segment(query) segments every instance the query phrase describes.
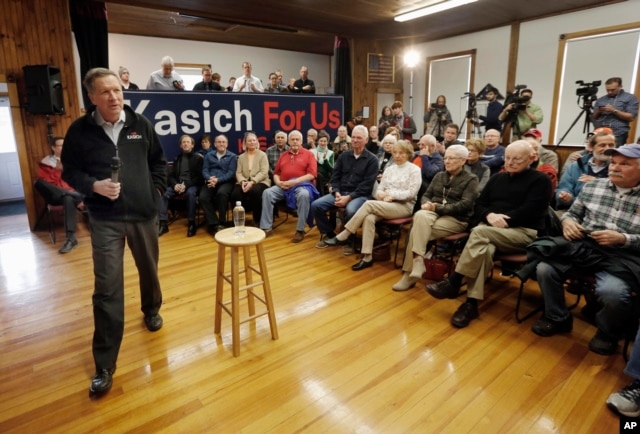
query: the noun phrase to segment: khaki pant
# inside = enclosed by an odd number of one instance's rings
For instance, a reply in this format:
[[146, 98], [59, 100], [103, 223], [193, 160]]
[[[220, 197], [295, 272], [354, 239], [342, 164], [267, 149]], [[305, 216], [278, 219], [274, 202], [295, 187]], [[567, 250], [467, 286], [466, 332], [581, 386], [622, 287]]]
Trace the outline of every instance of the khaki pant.
[[413, 202], [386, 202], [378, 200], [367, 200], [347, 223], [345, 227], [350, 233], [355, 234], [358, 228], [362, 226], [363, 235], [362, 238], [362, 246], [361, 250], [362, 254], [372, 254], [375, 237], [375, 226], [378, 221], [386, 219], [392, 219], [412, 216], [411, 215], [413, 208]]
[[429, 241], [441, 238], [445, 236], [462, 232], [466, 229], [468, 223], [460, 221], [450, 216], [440, 216], [433, 211], [419, 210], [413, 215], [413, 224], [407, 240], [407, 253], [402, 268], [404, 272], [412, 272], [414, 254], [424, 258], [427, 245]]
[[525, 247], [533, 241], [537, 235], [537, 231], [533, 229], [520, 227], [516, 228], [497, 228], [484, 224], [480, 224], [471, 231], [470, 236], [457, 264], [455, 271], [469, 278], [467, 282], [467, 297], [482, 300], [484, 296], [484, 283], [489, 272], [493, 267], [493, 257], [496, 250], [506, 253], [515, 253], [523, 251]]

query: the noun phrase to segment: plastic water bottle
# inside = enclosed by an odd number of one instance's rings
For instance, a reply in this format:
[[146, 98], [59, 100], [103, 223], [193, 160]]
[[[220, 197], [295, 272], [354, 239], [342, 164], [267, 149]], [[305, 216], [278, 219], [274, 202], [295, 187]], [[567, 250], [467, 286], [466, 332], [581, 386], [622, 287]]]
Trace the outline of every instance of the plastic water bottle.
[[242, 206], [240, 201], [237, 201], [233, 211], [234, 231], [234, 235], [239, 237], [244, 235], [245, 231], [245, 211]]

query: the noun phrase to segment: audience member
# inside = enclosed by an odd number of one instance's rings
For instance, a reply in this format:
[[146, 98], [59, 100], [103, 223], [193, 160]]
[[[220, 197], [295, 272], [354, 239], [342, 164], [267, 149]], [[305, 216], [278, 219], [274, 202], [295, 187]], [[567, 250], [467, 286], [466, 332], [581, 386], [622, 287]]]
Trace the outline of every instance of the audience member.
[[254, 226], [259, 226], [262, 210], [262, 194], [271, 184], [269, 173], [269, 165], [266, 153], [259, 149], [259, 143], [256, 133], [249, 132], [244, 134], [243, 143], [243, 147], [245, 151], [238, 157], [236, 173], [236, 183], [231, 194], [231, 203], [234, 204], [239, 201], [244, 205], [246, 211], [252, 211], [253, 222]]
[[318, 131], [312, 128], [307, 131], [307, 143], [304, 144], [305, 149], [314, 149], [316, 146], [316, 142], [318, 135]]
[[473, 204], [479, 193], [477, 176], [462, 169], [469, 156], [468, 148], [461, 145], [451, 145], [444, 154], [445, 171], [437, 173], [421, 199], [421, 208], [413, 215], [413, 224], [407, 240], [405, 260], [402, 267], [403, 277], [391, 288], [396, 291], [404, 291], [410, 289], [421, 278], [425, 271], [424, 261], [428, 242], [448, 235], [462, 232], [466, 229], [473, 212]]
[[352, 139], [348, 134], [346, 126], [343, 125], [338, 128], [337, 136], [334, 140], [333, 145], [333, 150], [337, 157], [343, 152], [351, 149], [351, 145]]
[[446, 97], [443, 95], [439, 95], [436, 100], [436, 102], [431, 104], [428, 111], [424, 115], [424, 122], [426, 123], [425, 134], [430, 134], [436, 137], [438, 141], [442, 141], [446, 126], [453, 122], [451, 114], [446, 105]]
[[[217, 82], [213, 80], [213, 74], [211, 68], [207, 67], [202, 67], [202, 76], [203, 80], [193, 86], [193, 91], [222, 91], [224, 90], [221, 85]], [[220, 78], [219, 73], [218, 75], [218, 81]]]
[[236, 80], [236, 77], [233, 77], [233, 76], [229, 78], [229, 87], [228, 85], [225, 89], [225, 91], [230, 92], [232, 92], [234, 88]]
[[[629, 359], [624, 370], [625, 374], [633, 378], [633, 382], [623, 388], [619, 391], [610, 395], [607, 400], [606, 403], [609, 408], [620, 415], [636, 418], [640, 416], [640, 328], [636, 334]], [[621, 427], [620, 432], [624, 429]], [[624, 422], [620, 421], [621, 425]]]
[[466, 141], [465, 145], [469, 152], [468, 155], [464, 170], [475, 175], [479, 179], [478, 190], [480, 193], [488, 182], [490, 175], [490, 169], [480, 160], [485, 151], [486, 147], [484, 139], [474, 138]]
[[543, 113], [541, 108], [537, 105], [532, 103], [531, 100], [533, 93], [531, 89], [521, 89], [520, 96], [525, 102], [524, 107], [520, 107], [520, 104], [512, 103], [505, 106], [500, 114], [499, 119], [500, 121], [509, 122], [513, 116], [512, 125], [512, 136], [515, 138], [521, 138], [523, 133], [532, 128], [534, 128], [543, 121]]
[[379, 132], [377, 126], [373, 125], [373, 126], [369, 127], [369, 132], [368, 141], [366, 147], [368, 150], [376, 155], [378, 154], [380, 150], [381, 140], [379, 140]]
[[536, 137], [528, 136], [524, 139], [531, 145], [534, 152], [535, 157], [534, 161], [531, 165], [531, 168], [535, 169], [545, 174], [550, 178], [552, 190], [551, 195], [551, 199], [553, 199], [558, 183], [558, 176], [557, 171], [552, 165], [540, 162], [540, 154], [542, 147], [539, 141], [534, 138]]
[[393, 114], [390, 106], [384, 105], [381, 111], [381, 115], [378, 121], [379, 140], [382, 140], [387, 134], [386, 132], [388, 128], [392, 126], [393, 118]]
[[363, 123], [363, 112], [360, 110], [355, 113], [355, 114], [354, 118], [353, 118], [346, 123], [347, 128], [348, 132], [346, 132], [350, 135], [356, 125], [362, 125]]
[[459, 126], [453, 123], [449, 123], [444, 129], [444, 134], [442, 140], [437, 141], [436, 148], [443, 157], [446, 149], [450, 146], [454, 144], [463, 144], [463, 142], [457, 139], [459, 132]]
[[605, 132], [609, 134], [613, 135], [611, 128], [605, 127], [600, 127], [595, 129], [591, 132], [587, 134], [587, 136], [585, 140], [584, 149], [577, 151], [572, 152], [567, 158], [564, 163], [561, 172], [562, 177], [567, 169], [574, 162], [588, 154], [590, 155], [592, 152], [590, 141], [591, 137], [599, 132]]
[[317, 179], [316, 186], [321, 196], [323, 196], [328, 193], [328, 184], [332, 176], [334, 165], [334, 152], [328, 148], [330, 138], [328, 133], [322, 129], [318, 134], [318, 141], [317, 139], [318, 146], [314, 147], [311, 151], [314, 155], [317, 161]]
[[130, 82], [130, 74], [128, 69], [124, 67], [121, 66], [118, 71], [118, 74], [124, 91], [125, 90], [139, 90], [139, 86], [132, 82]]
[[200, 141], [201, 148], [197, 151], [197, 153], [204, 157], [208, 153], [212, 150], [211, 145], [211, 138], [210, 134], [203, 134]]
[[615, 147], [615, 137], [611, 134], [601, 132], [592, 136], [590, 140], [590, 146], [592, 150], [592, 154], [588, 154], [571, 164], [560, 180], [556, 193], [556, 205], [557, 209], [564, 209], [569, 208], [582, 189], [585, 184], [599, 178], [607, 178], [609, 165], [611, 158], [605, 151]]
[[606, 154], [611, 157], [608, 179], [598, 179], [585, 185], [571, 207], [561, 218], [563, 236], [545, 240], [536, 270], [537, 277], [544, 299], [545, 310], [543, 316], [532, 327], [532, 331], [542, 337], [572, 330], [572, 316], [566, 306], [563, 286], [567, 273], [594, 275], [596, 279], [595, 292], [603, 307], [595, 316], [597, 331], [589, 343], [589, 349], [597, 354], [610, 355], [616, 351], [618, 340], [631, 328], [637, 327], [638, 321], [633, 304], [632, 295], [640, 285], [640, 228], [637, 211], [640, 207], [640, 145], [634, 144], [605, 150]]
[[543, 230], [551, 192], [551, 183], [546, 175], [530, 168], [535, 156], [532, 148], [528, 142], [519, 140], [512, 143], [506, 148], [505, 171], [492, 176], [476, 201], [473, 222], [481, 222], [471, 230], [469, 238], [461, 254], [454, 273], [447, 279], [426, 286], [427, 291], [436, 298], [457, 298], [464, 278], [467, 278], [467, 300], [457, 309], [451, 320], [452, 325], [459, 328], [467, 327], [471, 321], [478, 317], [478, 300], [483, 300], [485, 280], [493, 266], [493, 256], [496, 250], [507, 253], [520, 251], [536, 238], [538, 231]]
[[378, 160], [378, 171], [376, 181], [373, 186], [372, 195], [374, 198], [378, 186], [384, 172], [386, 168], [390, 167], [391, 165], [395, 164], [393, 157], [393, 151], [394, 145], [398, 142], [395, 136], [389, 135], [383, 139], [382, 153], [377, 154]]
[[360, 207], [356, 213], [346, 224], [343, 231], [334, 238], [325, 239], [325, 244], [330, 246], [344, 243], [362, 227], [362, 259], [351, 268], [355, 271], [360, 271], [373, 265], [373, 248], [376, 231], [376, 223], [381, 220], [406, 217], [411, 216], [421, 182], [420, 169], [408, 161], [413, 153], [413, 145], [406, 141], [398, 141], [393, 148], [393, 156], [396, 164], [385, 170], [373, 200], [368, 200]]
[[538, 143], [539, 155], [539, 161], [541, 165], [550, 165], [554, 168], [556, 172], [559, 170], [559, 164], [558, 155], [554, 152], [545, 148], [542, 144], [542, 133], [538, 128], [533, 128], [523, 133], [523, 139], [532, 138]]
[[616, 147], [619, 147], [626, 143], [630, 127], [630, 123], [636, 119], [638, 112], [638, 98], [632, 93], [625, 92], [622, 88], [622, 79], [619, 77], [611, 77], [605, 83], [605, 87], [607, 95], [598, 98], [594, 105], [594, 110], [592, 118], [595, 127], [608, 127], [612, 129], [615, 137]]
[[443, 157], [436, 150], [437, 143], [436, 139], [433, 135], [427, 134], [420, 138], [418, 144], [419, 150], [414, 154], [413, 163], [421, 168], [422, 180], [422, 184], [420, 192], [420, 197], [425, 192], [430, 182], [436, 174], [444, 169]]
[[[344, 210], [343, 224], [351, 219], [366, 200], [370, 198], [378, 170], [378, 161], [375, 155], [366, 150], [365, 146], [368, 134], [366, 127], [361, 125], [355, 127], [351, 137], [352, 148], [340, 154], [337, 159], [330, 182], [329, 193], [314, 201], [310, 207], [322, 239], [316, 245], [317, 249], [328, 247], [325, 241], [335, 237], [335, 229], [326, 213], [339, 208]], [[347, 248], [342, 253], [352, 254], [354, 250]]]
[[295, 88], [295, 84], [296, 80], [295, 77], [291, 77], [288, 81], [288, 85], [286, 86], [290, 93], [296, 93]]
[[[95, 278], [92, 298], [94, 321], [92, 348], [96, 371], [89, 389], [91, 396], [102, 395], [111, 389], [118, 355], [124, 332], [125, 291], [124, 286], [124, 247], [128, 245], [138, 271], [142, 312], [146, 328], [153, 333], [163, 327], [163, 319], [158, 313], [162, 304], [162, 293], [158, 276], [157, 200], [166, 187], [166, 172], [167, 164], [160, 141], [151, 122], [128, 106], [124, 105], [122, 87], [116, 73], [103, 68], [95, 68], [88, 71], [83, 82], [92, 103], [85, 114], [71, 124], [67, 132], [61, 157], [63, 165], [63, 179], [84, 196], [90, 219], [93, 268]], [[121, 163], [118, 182], [111, 180], [113, 157], [120, 157]], [[125, 134], [125, 131], [136, 131], [135, 135]], [[126, 293], [130, 303], [131, 292]], [[114, 135], [114, 130], [123, 132]]]
[[314, 185], [314, 181], [317, 176], [317, 163], [314, 154], [302, 147], [302, 132], [295, 130], [288, 135], [289, 149], [279, 158], [274, 171], [274, 185], [266, 189], [262, 196], [262, 211], [260, 226], [269, 236], [272, 231], [274, 204], [279, 201], [286, 200], [287, 206], [297, 210], [298, 219], [295, 234], [291, 241], [295, 243], [301, 242], [305, 236], [304, 228], [309, 216], [310, 203], [320, 195]]
[[250, 62], [246, 61], [242, 63], [243, 76], [236, 79], [233, 88], [232, 92], [256, 92], [260, 93], [264, 92], [264, 88], [260, 79], [252, 75], [252, 66]]
[[300, 78], [295, 81], [294, 83], [292, 92], [294, 93], [315, 94], [316, 92], [314, 81], [308, 78], [308, 69], [306, 66], [302, 66], [300, 70]]
[[287, 87], [286, 86], [283, 80], [283, 75], [281, 70], [279, 69], [275, 71], [275, 73], [277, 77], [277, 81], [280, 86], [285, 87]]
[[289, 89], [285, 86], [282, 86], [279, 81], [278, 76], [273, 72], [269, 74], [269, 83], [263, 92], [268, 93], [290, 93]]
[[391, 125], [396, 127], [401, 134], [403, 139], [413, 143], [413, 136], [417, 131], [416, 125], [413, 119], [405, 112], [403, 112], [403, 105], [401, 101], [395, 101], [391, 106], [393, 117]]
[[43, 197], [47, 204], [56, 205], [62, 205], [64, 213], [64, 223], [66, 238], [65, 242], [57, 252], [64, 254], [69, 252], [77, 247], [78, 243], [76, 236], [77, 219], [76, 210], [84, 208], [83, 200], [83, 196], [72, 188], [69, 184], [62, 179], [63, 167], [61, 161], [61, 153], [63, 149], [64, 141], [64, 137], [52, 137], [51, 146], [52, 153], [41, 160], [39, 164], [37, 177], [39, 177], [35, 187]]
[[234, 184], [237, 166], [237, 156], [228, 150], [228, 139], [225, 135], [221, 134], [215, 137], [214, 145], [215, 149], [210, 152], [204, 157], [203, 168], [203, 176], [205, 183], [205, 188], [201, 188], [199, 196], [199, 202], [204, 212], [208, 227], [208, 231], [212, 236], [218, 231], [223, 229], [227, 223], [227, 211], [230, 197]]
[[485, 127], [485, 131], [492, 129], [502, 132], [502, 123], [499, 118], [500, 114], [503, 109], [503, 105], [499, 102], [497, 98], [499, 93], [496, 88], [489, 88], [486, 93], [486, 98], [488, 102], [486, 114], [478, 117], [482, 121], [481, 125]]
[[491, 175], [498, 173], [504, 164], [505, 148], [500, 145], [501, 135], [499, 131], [490, 129], [485, 132], [484, 136], [484, 140], [486, 147], [484, 154], [481, 157], [481, 161], [490, 168]]
[[287, 135], [284, 131], [277, 130], [274, 136], [274, 143], [271, 147], [267, 148], [266, 152], [270, 169], [270, 175], [272, 175], [276, 165], [281, 156], [287, 151], [289, 150], [289, 146], [287, 143]]
[[167, 212], [170, 200], [176, 196], [183, 194], [186, 200], [188, 225], [187, 237], [191, 237], [195, 235], [197, 230], [195, 222], [196, 210], [196, 201], [200, 188], [204, 182], [202, 173], [203, 167], [203, 157], [194, 151], [195, 141], [190, 135], [182, 135], [179, 142], [182, 152], [174, 161], [172, 169], [169, 173], [167, 187], [159, 202], [158, 207], [159, 225], [158, 236], [162, 236], [165, 233], [169, 232], [168, 223], [168, 214]]
[[178, 73], [174, 71], [174, 60], [169, 56], [164, 56], [161, 61], [161, 69], [158, 70], [151, 73], [146, 87], [147, 90], [169, 90], [173, 91], [180, 90], [184, 90], [184, 86], [182, 77]]

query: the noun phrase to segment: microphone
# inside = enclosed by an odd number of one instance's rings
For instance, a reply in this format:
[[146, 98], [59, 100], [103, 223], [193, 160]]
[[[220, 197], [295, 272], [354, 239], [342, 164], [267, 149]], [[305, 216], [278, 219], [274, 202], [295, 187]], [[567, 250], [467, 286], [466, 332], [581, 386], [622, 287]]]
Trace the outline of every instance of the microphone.
[[121, 162], [119, 157], [118, 156], [114, 156], [113, 158], [112, 156], [111, 171], [112, 169], [111, 176], [111, 181], [115, 183], [119, 183], [119, 171], [121, 166]]

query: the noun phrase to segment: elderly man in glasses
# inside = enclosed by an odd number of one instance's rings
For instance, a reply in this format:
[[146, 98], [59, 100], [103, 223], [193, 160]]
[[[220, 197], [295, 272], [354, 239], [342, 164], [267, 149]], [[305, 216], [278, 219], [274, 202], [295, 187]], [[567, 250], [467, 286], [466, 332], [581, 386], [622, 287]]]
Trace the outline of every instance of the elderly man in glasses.
[[425, 286], [428, 293], [439, 299], [449, 298], [453, 299], [457, 297], [464, 278], [467, 282], [467, 298], [453, 315], [451, 322], [455, 327], [462, 328], [468, 326], [470, 321], [478, 317], [478, 301], [484, 298], [484, 282], [493, 265], [493, 256], [496, 250], [507, 253], [520, 252], [537, 237], [538, 231], [543, 230], [551, 193], [551, 182], [548, 176], [530, 167], [536, 157], [531, 145], [527, 141], [519, 140], [509, 145], [505, 152], [505, 171], [492, 176], [476, 201], [472, 222], [479, 224], [471, 230], [470, 236], [457, 264], [455, 272], [448, 278], [436, 283]]

